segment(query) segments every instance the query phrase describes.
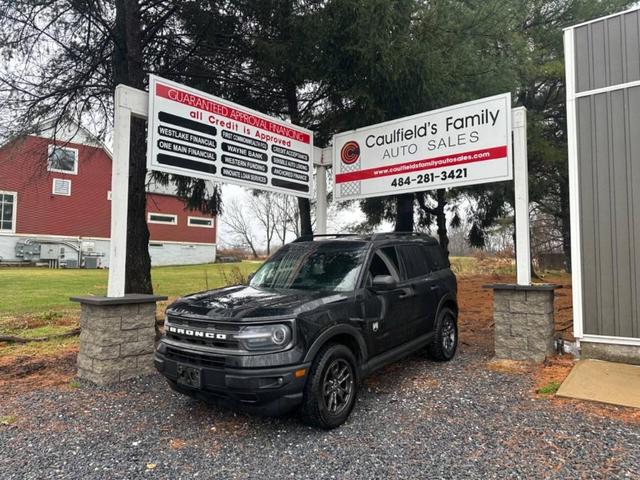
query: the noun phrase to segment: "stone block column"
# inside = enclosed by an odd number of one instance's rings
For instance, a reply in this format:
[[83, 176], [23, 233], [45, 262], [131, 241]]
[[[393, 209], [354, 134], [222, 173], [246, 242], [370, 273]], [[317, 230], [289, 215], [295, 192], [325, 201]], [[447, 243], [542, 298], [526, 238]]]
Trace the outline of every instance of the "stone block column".
[[554, 315], [554, 291], [559, 286], [550, 284], [534, 284], [526, 286], [511, 284], [497, 284], [485, 286], [494, 290], [494, 322], [495, 354], [496, 358], [540, 362], [544, 361], [547, 356], [553, 354], [555, 350], [554, 345], [555, 326]]
[[122, 381], [154, 372], [153, 360], [155, 343], [156, 302], [168, 298], [160, 296], [136, 294], [129, 294], [119, 298], [91, 296], [70, 298], [81, 304], [81, 321], [80, 347], [77, 361], [79, 378], [85, 379], [99, 385], [104, 385]]

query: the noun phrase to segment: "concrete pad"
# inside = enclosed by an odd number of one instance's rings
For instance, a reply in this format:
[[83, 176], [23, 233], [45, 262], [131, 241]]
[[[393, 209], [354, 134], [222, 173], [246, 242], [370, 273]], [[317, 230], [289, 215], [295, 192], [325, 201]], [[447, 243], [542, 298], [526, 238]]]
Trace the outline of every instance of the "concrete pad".
[[622, 406], [640, 408], [640, 366], [589, 359], [578, 361], [557, 392], [558, 396], [594, 401]]

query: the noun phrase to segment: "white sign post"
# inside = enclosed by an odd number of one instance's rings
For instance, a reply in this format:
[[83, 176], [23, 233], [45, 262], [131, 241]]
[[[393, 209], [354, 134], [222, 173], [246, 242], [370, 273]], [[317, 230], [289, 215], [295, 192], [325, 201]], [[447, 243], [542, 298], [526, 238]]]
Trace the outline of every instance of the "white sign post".
[[124, 297], [125, 291], [126, 243], [127, 234], [128, 190], [130, 148], [130, 136], [131, 118], [136, 117], [146, 119], [148, 110], [148, 93], [123, 85], [118, 85], [115, 90], [114, 103], [114, 136], [112, 167], [112, 186], [110, 244], [110, 252], [107, 297]]
[[303, 128], [180, 84], [151, 75], [149, 88], [148, 169], [283, 193], [310, 198], [313, 172], [313, 132]]

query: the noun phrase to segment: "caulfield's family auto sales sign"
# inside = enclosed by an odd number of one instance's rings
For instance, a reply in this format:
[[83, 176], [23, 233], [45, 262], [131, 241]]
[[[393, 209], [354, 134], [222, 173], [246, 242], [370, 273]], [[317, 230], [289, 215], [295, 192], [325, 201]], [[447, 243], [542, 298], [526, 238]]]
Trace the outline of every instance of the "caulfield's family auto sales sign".
[[511, 94], [500, 95], [445, 108], [334, 135], [333, 171], [334, 175], [334, 199], [345, 200], [381, 196], [465, 185], [511, 180], [513, 176], [511, 156]]
[[311, 193], [313, 136], [311, 131], [185, 86], [151, 75], [149, 86], [148, 169], [235, 184], [310, 198]]

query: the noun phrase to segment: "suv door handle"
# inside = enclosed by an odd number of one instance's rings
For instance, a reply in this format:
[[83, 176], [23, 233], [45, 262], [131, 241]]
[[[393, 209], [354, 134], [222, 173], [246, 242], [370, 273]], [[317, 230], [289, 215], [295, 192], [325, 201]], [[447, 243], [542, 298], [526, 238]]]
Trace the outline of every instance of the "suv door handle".
[[437, 291], [439, 288], [439, 286], [437, 285], [432, 285], [429, 287], [431, 291]]
[[415, 296], [415, 292], [413, 289], [405, 288], [402, 293], [398, 296], [399, 299], [403, 299], [408, 298]]

